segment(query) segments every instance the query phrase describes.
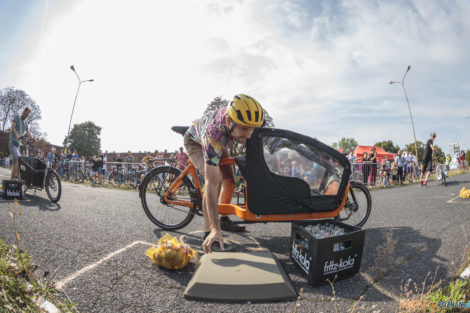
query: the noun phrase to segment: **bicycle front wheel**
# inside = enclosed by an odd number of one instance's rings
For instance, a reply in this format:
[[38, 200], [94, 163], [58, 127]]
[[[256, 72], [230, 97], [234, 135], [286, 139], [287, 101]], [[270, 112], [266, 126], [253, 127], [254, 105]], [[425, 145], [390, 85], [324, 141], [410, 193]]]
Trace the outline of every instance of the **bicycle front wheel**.
[[348, 197], [345, 204], [343, 209], [339, 215], [339, 220], [347, 220], [350, 224], [358, 227], [362, 227], [366, 222], [371, 212], [372, 202], [370, 193], [366, 186], [361, 183], [353, 181], [350, 181], [350, 185]]
[[191, 222], [198, 207], [201, 207], [201, 198], [199, 192], [194, 186], [190, 179], [186, 176], [183, 177], [181, 186], [166, 197], [172, 201], [180, 201], [188, 204], [188, 206], [165, 202], [164, 196], [173, 182], [182, 173], [179, 169], [167, 166], [162, 167], [158, 167], [150, 171], [143, 179], [140, 189], [140, 195], [143, 208], [150, 220], [156, 225], [165, 230], [177, 230], [183, 228]]
[[447, 186], [445, 171], [444, 169], [441, 169], [442, 181], [443, 185], [446, 186]]
[[61, 184], [60, 179], [56, 173], [54, 172], [49, 172], [47, 175], [45, 182], [45, 187], [48, 197], [52, 203], [54, 203], [58, 202], [61, 196]]

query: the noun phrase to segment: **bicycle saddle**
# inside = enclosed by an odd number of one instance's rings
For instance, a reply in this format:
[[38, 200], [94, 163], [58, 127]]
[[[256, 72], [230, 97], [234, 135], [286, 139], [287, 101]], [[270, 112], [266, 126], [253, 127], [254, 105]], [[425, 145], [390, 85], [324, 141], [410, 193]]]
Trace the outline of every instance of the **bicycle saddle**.
[[184, 136], [186, 132], [189, 127], [190, 126], [174, 126], [170, 128], [177, 133], [178, 133]]

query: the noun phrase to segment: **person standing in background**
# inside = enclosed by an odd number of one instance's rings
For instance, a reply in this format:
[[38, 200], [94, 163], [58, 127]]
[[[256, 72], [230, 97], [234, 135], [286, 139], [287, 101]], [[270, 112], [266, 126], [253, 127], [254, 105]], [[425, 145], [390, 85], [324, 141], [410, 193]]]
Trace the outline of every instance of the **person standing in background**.
[[371, 162], [370, 179], [371, 186], [375, 186], [376, 182], [377, 174], [377, 165], [378, 167], [377, 160], [377, 154], [376, 149], [374, 146], [371, 150], [371, 153], [369, 157]]
[[362, 162], [362, 166], [363, 182], [366, 186], [368, 183], [368, 178], [370, 171], [370, 164], [371, 162], [367, 152], [364, 152], [363, 155]]
[[395, 158], [395, 163], [397, 167], [397, 184], [403, 184], [403, 168], [404, 160], [402, 156], [400, 155], [402, 154], [401, 150], [399, 150], [396, 157]]
[[447, 154], [445, 159], [445, 163], [447, 171], [449, 172], [450, 170], [451, 157], [450, 154]]
[[177, 167], [182, 170], [186, 167], [189, 159], [188, 155], [185, 153], [183, 147], [180, 147], [179, 149], [179, 153], [175, 156], [177, 163]]

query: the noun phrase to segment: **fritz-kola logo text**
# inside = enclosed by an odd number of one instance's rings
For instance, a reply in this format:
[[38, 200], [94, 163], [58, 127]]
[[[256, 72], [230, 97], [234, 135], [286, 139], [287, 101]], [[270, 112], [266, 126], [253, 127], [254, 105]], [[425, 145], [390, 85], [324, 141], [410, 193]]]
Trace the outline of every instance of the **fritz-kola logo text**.
[[351, 256], [348, 256], [348, 260], [343, 261], [341, 257], [338, 263], [336, 263], [332, 260], [330, 261], [326, 261], [324, 265], [324, 275], [333, 273], [345, 270], [353, 267], [355, 262], [355, 258], [351, 258]]
[[307, 274], [308, 274], [311, 262], [311, 257], [306, 253], [302, 253], [303, 249], [299, 248], [295, 242], [293, 242], [292, 249], [292, 256], [293, 258]]

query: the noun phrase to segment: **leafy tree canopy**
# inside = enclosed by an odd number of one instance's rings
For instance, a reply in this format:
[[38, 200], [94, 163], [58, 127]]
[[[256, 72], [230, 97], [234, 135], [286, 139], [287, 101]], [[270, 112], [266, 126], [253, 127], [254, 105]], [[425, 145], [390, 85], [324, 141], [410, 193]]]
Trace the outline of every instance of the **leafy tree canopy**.
[[12, 87], [8, 87], [0, 90], [0, 108], [1, 130], [4, 131], [10, 128], [13, 117], [18, 114], [21, 115], [23, 111], [28, 106], [31, 110], [30, 114], [26, 120], [29, 126], [31, 132], [36, 138], [45, 137], [45, 133], [41, 133], [38, 122], [41, 118], [41, 112], [40, 108], [32, 98], [23, 90], [15, 89]]
[[64, 138], [64, 146], [72, 151], [76, 149], [78, 154], [87, 157], [92, 154], [97, 154], [100, 147], [100, 136], [102, 128], [96, 125], [91, 121], [87, 121], [87, 122], [79, 124], [75, 124], [71, 130], [69, 138]]
[[353, 138], [350, 138], [342, 137], [339, 141], [332, 144], [332, 146], [335, 150], [336, 149], [342, 148], [344, 152], [350, 151], [355, 149], [358, 145], [357, 141]]
[[[421, 162], [424, 154], [425, 149], [425, 145], [423, 142], [419, 141], [416, 142], [418, 154], [417, 157], [418, 162]], [[414, 155], [415, 155], [415, 144], [413, 141], [412, 143], [405, 145], [404, 151], [405, 150]], [[402, 151], [403, 153], [403, 150]]]
[[389, 140], [385, 141], [376, 142], [374, 146], [378, 146], [385, 150], [385, 151], [393, 153], [397, 153], [400, 148], [398, 145], [394, 145], [392, 140]]

